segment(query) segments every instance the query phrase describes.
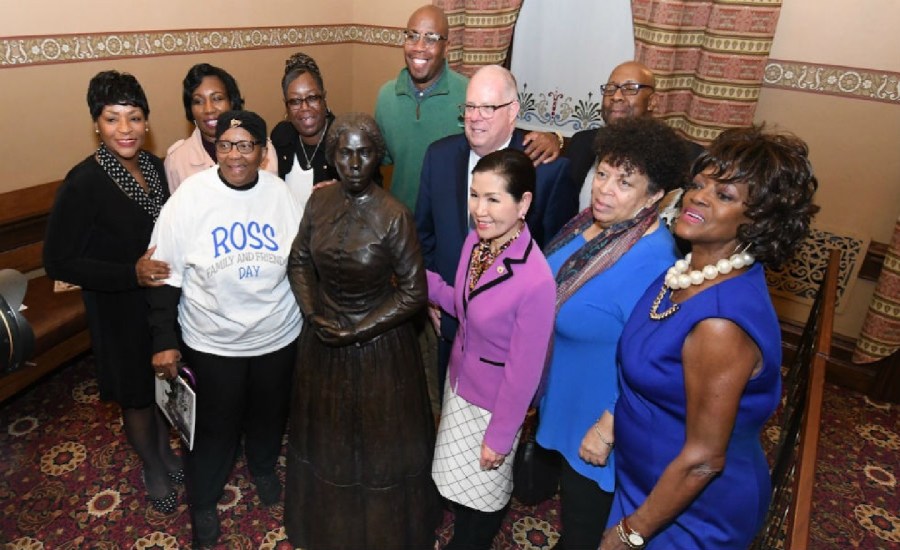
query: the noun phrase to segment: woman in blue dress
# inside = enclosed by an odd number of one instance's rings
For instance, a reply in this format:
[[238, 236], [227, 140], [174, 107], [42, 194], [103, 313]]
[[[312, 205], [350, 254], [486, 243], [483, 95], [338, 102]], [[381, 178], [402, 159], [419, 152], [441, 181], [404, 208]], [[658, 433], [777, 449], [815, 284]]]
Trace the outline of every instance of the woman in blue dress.
[[625, 327], [619, 345], [620, 395], [615, 408], [616, 494], [601, 549], [735, 549], [748, 547], [764, 518], [771, 492], [768, 466], [760, 444], [760, 431], [780, 401], [781, 330], [768, 294], [762, 264], [776, 266], [788, 259], [808, 232], [811, 217], [818, 209], [811, 200], [817, 186], [805, 143], [793, 136], [765, 133], [760, 127], [725, 132], [697, 159], [675, 228], [676, 234], [690, 242], [693, 252], [656, 280], [638, 302]]

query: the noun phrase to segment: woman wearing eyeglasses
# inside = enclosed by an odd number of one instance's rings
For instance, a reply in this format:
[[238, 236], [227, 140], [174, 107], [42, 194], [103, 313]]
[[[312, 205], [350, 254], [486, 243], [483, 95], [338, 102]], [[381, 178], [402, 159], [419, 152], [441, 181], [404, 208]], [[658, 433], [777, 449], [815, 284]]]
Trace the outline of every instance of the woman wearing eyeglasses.
[[[165, 159], [165, 166], [170, 192], [174, 193], [183, 181], [190, 176], [215, 165], [217, 161], [215, 152], [216, 126], [219, 115], [226, 111], [243, 109], [243, 99], [235, 79], [226, 70], [204, 63], [191, 66], [183, 81], [182, 97], [187, 120], [195, 125], [195, 129], [187, 139], [179, 140], [169, 147]], [[277, 165], [274, 148], [266, 147], [267, 153], [261, 167], [273, 173], [277, 173]]]
[[323, 78], [315, 59], [299, 51], [287, 60], [281, 84], [286, 110], [286, 119], [275, 126], [270, 136], [276, 152], [279, 177], [285, 180], [302, 213], [315, 184], [337, 179], [337, 172], [326, 156], [324, 142], [326, 131], [335, 118], [328, 108]]
[[197, 405], [194, 449], [185, 457], [194, 549], [215, 545], [221, 532], [215, 507], [228, 480], [242, 434], [247, 463], [262, 505], [278, 503], [282, 486], [274, 471], [286, 422], [291, 378], [300, 326], [300, 312], [289, 285], [286, 267], [291, 244], [299, 226], [300, 214], [281, 179], [259, 169], [266, 152], [266, 124], [257, 114], [246, 111], [227, 111], [217, 119], [215, 144], [218, 165], [190, 177], [162, 210], [150, 243], [156, 247], [154, 258], [168, 262], [172, 270], [164, 286], [150, 293], [154, 368], [160, 378], [176, 377], [176, 362], [184, 358], [196, 377]]

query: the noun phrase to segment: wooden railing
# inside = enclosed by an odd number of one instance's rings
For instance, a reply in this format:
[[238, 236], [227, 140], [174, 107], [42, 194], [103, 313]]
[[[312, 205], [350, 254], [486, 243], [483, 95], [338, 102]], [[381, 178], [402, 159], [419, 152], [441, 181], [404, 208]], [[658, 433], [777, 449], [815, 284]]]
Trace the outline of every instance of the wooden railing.
[[809, 546], [809, 527], [826, 368], [831, 345], [840, 258], [840, 251], [832, 249], [826, 271], [826, 275], [819, 289], [796, 353], [784, 376], [784, 405], [780, 422], [781, 434], [776, 448], [772, 474], [773, 494], [765, 523], [751, 548], [755, 550], [782, 548], [786, 550], [806, 550]]

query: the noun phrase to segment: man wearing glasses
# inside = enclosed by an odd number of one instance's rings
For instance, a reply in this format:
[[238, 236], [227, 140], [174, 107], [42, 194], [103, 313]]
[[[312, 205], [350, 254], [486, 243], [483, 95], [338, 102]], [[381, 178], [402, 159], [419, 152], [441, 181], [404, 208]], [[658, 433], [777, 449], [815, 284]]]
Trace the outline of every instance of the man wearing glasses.
[[[428, 147], [423, 161], [415, 217], [426, 268], [436, 272], [449, 284], [453, 284], [455, 272], [470, 225], [468, 200], [472, 169], [479, 159], [487, 154], [507, 147], [524, 150], [525, 131], [515, 129], [519, 105], [515, 78], [509, 71], [496, 65], [482, 67], [472, 78], [459, 113], [464, 121], [464, 134], [453, 135], [436, 141]], [[560, 158], [555, 161], [537, 166], [536, 192], [525, 220], [538, 246], [544, 246], [577, 211], [577, 189], [570, 177], [567, 159]], [[443, 385], [451, 344], [456, 331], [456, 320], [443, 314], [440, 323], [439, 362], [439, 384]]]
[[[384, 162], [395, 166], [389, 191], [411, 210], [415, 211], [423, 156], [428, 145], [440, 138], [460, 133], [462, 125], [457, 106], [465, 101], [467, 78], [449, 68], [445, 58], [449, 28], [447, 17], [438, 6], [426, 5], [414, 11], [410, 17], [404, 32], [404, 54], [405, 66], [396, 79], [386, 82], [379, 91], [375, 112], [375, 119], [385, 139], [387, 150]], [[560, 154], [561, 143], [553, 133], [530, 132], [526, 137], [526, 153], [537, 163], [552, 161]]]
[[[600, 86], [602, 96], [601, 115], [606, 125], [622, 119], [644, 116], [651, 116], [657, 105], [658, 97], [655, 92], [655, 76], [649, 68], [637, 61], [628, 61], [614, 68], [606, 83]], [[565, 150], [565, 155], [571, 162], [570, 172], [580, 190], [579, 199], [579, 210], [586, 208], [590, 202], [591, 183], [596, 156], [593, 144], [597, 129], [582, 130], [573, 135]], [[692, 142], [688, 142], [693, 159], [703, 151], [702, 147]]]

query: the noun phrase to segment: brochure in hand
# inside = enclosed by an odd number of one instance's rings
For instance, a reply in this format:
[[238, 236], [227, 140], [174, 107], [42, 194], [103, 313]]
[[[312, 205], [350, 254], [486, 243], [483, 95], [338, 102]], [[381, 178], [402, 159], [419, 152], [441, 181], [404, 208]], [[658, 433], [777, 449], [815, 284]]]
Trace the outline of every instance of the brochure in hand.
[[170, 380], [156, 378], [155, 394], [156, 402], [166, 418], [176, 429], [186, 444], [189, 450], [193, 449], [195, 426], [196, 408], [196, 393], [189, 383], [185, 378], [185, 374], [191, 374], [187, 369], [179, 369], [179, 375]]

